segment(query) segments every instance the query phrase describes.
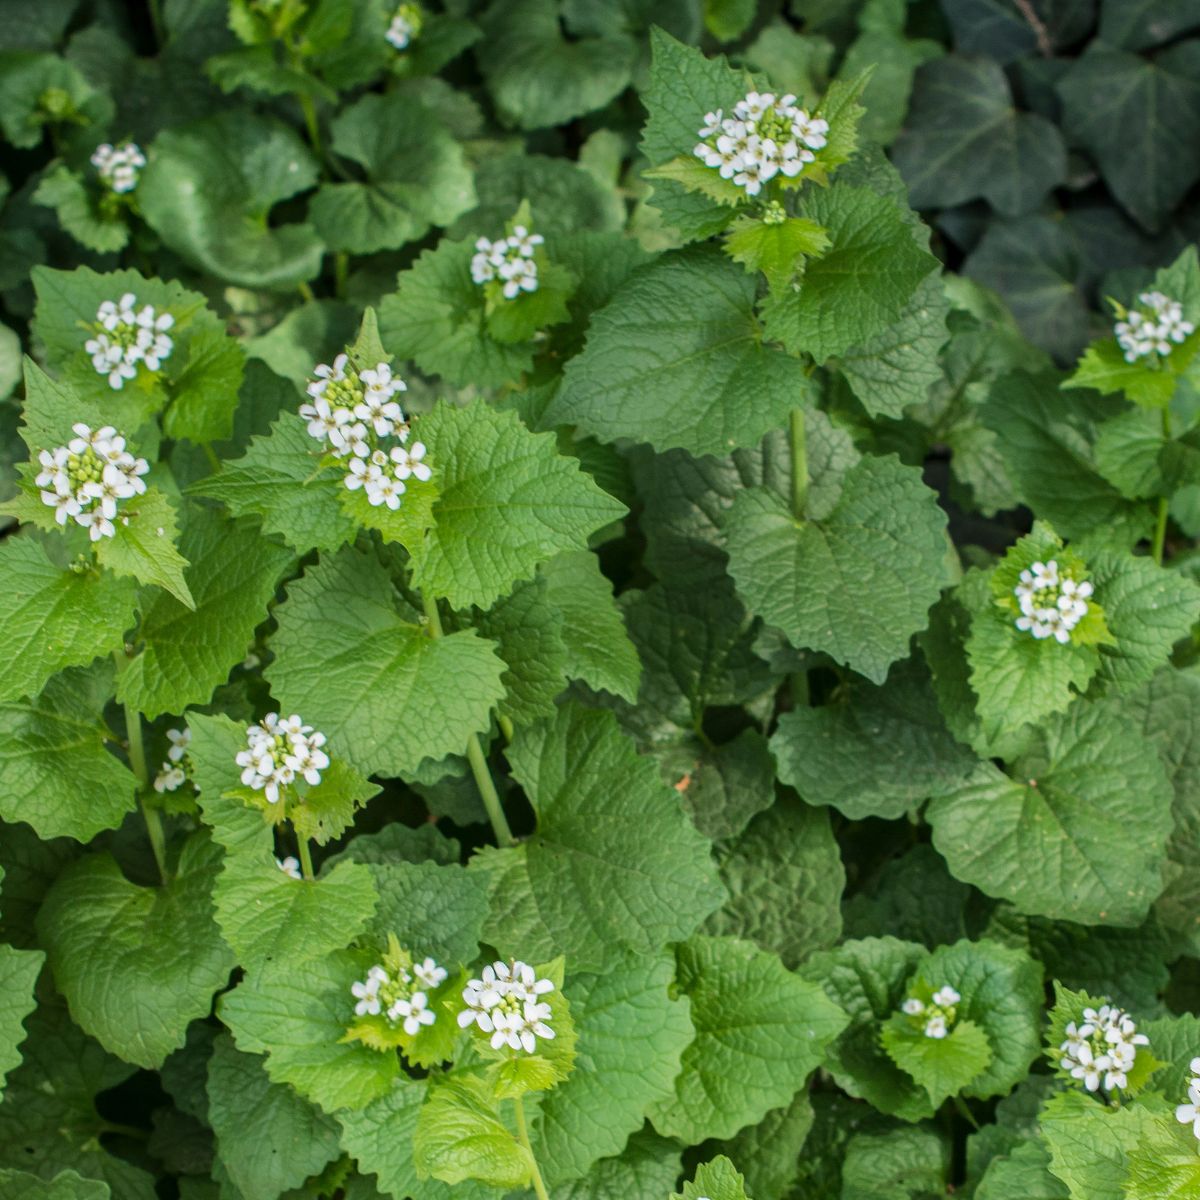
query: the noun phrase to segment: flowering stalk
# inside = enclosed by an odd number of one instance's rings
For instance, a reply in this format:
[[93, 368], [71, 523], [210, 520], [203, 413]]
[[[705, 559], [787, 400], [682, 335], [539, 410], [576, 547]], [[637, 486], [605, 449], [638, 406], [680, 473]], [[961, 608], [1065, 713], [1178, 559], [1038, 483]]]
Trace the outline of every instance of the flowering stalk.
[[[155, 809], [146, 806], [145, 796], [149, 783], [143, 739], [140, 713], [127, 702], [124, 706], [127, 735], [129, 761], [138, 783], [138, 803], [145, 823], [162, 884], [166, 884], [169, 877], [166, 864], [165, 834], [160, 813]], [[127, 653], [116, 649], [112, 654], [119, 673], [128, 661]]]
[[534, 1190], [538, 1200], [549, 1200], [549, 1195], [539, 1169], [532, 1147], [529, 1136], [522, 1098], [516, 1095], [513, 1100], [519, 1140], [528, 1153], [532, 1171], [532, 1179]]
[[[1163, 563], [1169, 504], [1168, 498], [1163, 496], [1159, 498], [1155, 528], [1152, 546], [1152, 553], [1154, 561], [1160, 567]], [[1168, 442], [1171, 437], [1171, 427], [1169, 407], [1163, 407], [1161, 414], [1163, 439], [1164, 443]]]
[[303, 879], [310, 881], [315, 878], [308, 839], [297, 832], [298, 852], [299, 860]]
[[[472, 733], [467, 743], [467, 756], [475, 781], [498, 843], [502, 847], [510, 847], [517, 843], [513, 836], [492, 778], [477, 735]], [[423, 595], [422, 600], [430, 637], [437, 638], [444, 636], [435, 597]]]
[[792, 483], [792, 504], [793, 514], [797, 521], [803, 521], [806, 506], [809, 481], [808, 476], [805, 421], [803, 409], [796, 408], [791, 411], [789, 427], [791, 451]]

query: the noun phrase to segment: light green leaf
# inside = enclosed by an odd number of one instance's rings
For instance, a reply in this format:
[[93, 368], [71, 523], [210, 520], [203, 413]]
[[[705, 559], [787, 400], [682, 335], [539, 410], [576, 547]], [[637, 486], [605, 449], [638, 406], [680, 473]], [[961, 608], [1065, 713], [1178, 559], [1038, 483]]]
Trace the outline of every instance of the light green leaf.
[[[892, 662], [907, 655], [909, 639], [926, 625], [928, 610], [938, 596], [943, 579], [945, 515], [916, 472], [892, 458], [866, 458], [846, 472], [836, 507], [819, 520], [797, 521], [783, 498], [763, 488], [749, 488], [738, 495], [726, 519], [730, 572], [750, 610], [783, 631], [794, 646], [823, 651], [880, 684]], [[828, 585], [814, 590], [812, 579], [828, 580]]]
[[[653, 761], [639, 756], [610, 713], [568, 705], [560, 708], [554, 721], [520, 731], [507, 752], [514, 776], [529, 797], [537, 818], [537, 833], [517, 848], [487, 852], [474, 858], [472, 867], [490, 874], [493, 912], [485, 934], [491, 941], [522, 945], [529, 959], [564, 953], [574, 970], [600, 970], [626, 950], [650, 954], [668, 941], [685, 939], [720, 902], [723, 895], [709, 852], [709, 843], [693, 829], [674, 792], [659, 780]], [[620, 789], [613, 791], [612, 780], [621, 779]]]
[[222, 501], [234, 516], [258, 516], [265, 534], [278, 534], [299, 553], [313, 549], [332, 552], [354, 537], [356, 522], [342, 504], [342, 492], [346, 490], [340, 471], [319, 469], [320, 447], [307, 433], [304, 421], [293, 412], [282, 412], [271, 428], [271, 435], [254, 437], [242, 457], [222, 463], [221, 470], [190, 485], [188, 493]]
[[4, 1094], [4, 1077], [21, 1062], [20, 1046], [25, 1038], [24, 1020], [36, 1006], [34, 987], [46, 957], [40, 950], [20, 950], [6, 944], [0, 944], [0, 1095]]
[[243, 379], [246, 356], [240, 343], [227, 335], [223, 327], [199, 329], [189, 341], [182, 371], [172, 382], [172, 398], [163, 416], [163, 433], [172, 440], [187, 439], [199, 445], [227, 439], [232, 435], [235, 411]]
[[620, 1153], [630, 1136], [640, 1129], [649, 1106], [670, 1096], [683, 1052], [694, 1036], [686, 1001], [670, 995], [675, 973], [674, 957], [668, 950], [648, 954], [627, 956], [601, 975], [568, 975], [564, 990], [586, 1059], [587, 1069], [578, 1069], [542, 1099], [535, 1129], [535, 1153], [549, 1186], [584, 1176], [598, 1160]]
[[234, 962], [212, 919], [211, 894], [220, 854], [205, 833], [197, 833], [184, 846], [171, 878], [160, 887], [141, 887], [128, 880], [112, 857], [104, 853], [84, 858], [65, 870], [51, 889], [38, 916], [37, 927], [59, 990], [65, 995], [75, 1022], [123, 1058], [146, 1068], [158, 1068], [169, 1053], [184, 1044], [188, 1022], [209, 1013], [213, 994], [226, 984]]
[[781, 425], [791, 408], [804, 405], [810, 385], [800, 365], [779, 350], [763, 345], [760, 325], [754, 315], [755, 281], [714, 249], [699, 249], [667, 256], [635, 273], [618, 291], [610, 303], [592, 318], [584, 351], [568, 364], [562, 387], [545, 412], [544, 422], [573, 426], [606, 442], [625, 437], [648, 442], [660, 451], [679, 446], [694, 455], [723, 454], [738, 446], [753, 446], [768, 429]]
[[651, 1107], [651, 1119], [660, 1131], [692, 1143], [707, 1137], [731, 1137], [743, 1126], [759, 1121], [771, 1110], [789, 1103], [819, 1062], [827, 1045], [845, 1028], [847, 1016], [814, 985], [787, 971], [775, 956], [756, 951], [750, 944], [732, 939], [696, 937], [678, 947], [678, 988], [691, 999], [696, 1038], [684, 1053], [681, 1073], [675, 1084], [675, 1096]]
[[894, 665], [885, 684], [878, 688], [853, 680], [834, 703], [815, 708], [800, 706], [781, 716], [771, 743], [782, 781], [795, 788], [809, 804], [829, 804], [855, 821], [871, 815], [895, 820], [935, 792], [967, 776], [976, 758], [951, 736], [939, 711], [926, 672], [918, 663]]
[[87, 843], [98, 831], [116, 827], [135, 806], [136, 778], [106, 746], [115, 739], [104, 724], [103, 709], [111, 694], [112, 668], [103, 664], [90, 671], [71, 669], [53, 678], [35, 699], [0, 704], [0, 814], [6, 821], [25, 821], [43, 838], [66, 836]]
[[259, 1057], [238, 1051], [228, 1033], [216, 1037], [207, 1072], [208, 1119], [215, 1135], [217, 1156], [232, 1182], [247, 1196], [276, 1196], [286, 1189], [300, 1186], [309, 1176], [316, 1174], [340, 1152], [338, 1126], [331, 1117], [324, 1115], [289, 1088], [271, 1082]]
[[[274, 611], [279, 626], [270, 643], [276, 658], [265, 670], [276, 698], [287, 711], [298, 711], [325, 734], [364, 773], [390, 776], [414, 771], [421, 760], [465, 752], [467, 737], [487, 729], [491, 707], [505, 694], [500, 681], [504, 665], [489, 643], [468, 630], [433, 639], [416, 623], [379, 561], [346, 548], [335, 557], [323, 560], [289, 586], [287, 600]], [[364, 707], [359, 703], [365, 686], [371, 688], [372, 704]]]
[[966, 782], [936, 797], [927, 811], [935, 845], [955, 875], [991, 895], [1011, 900], [1020, 911], [1088, 924], [1137, 925], [1162, 887], [1162, 871], [1171, 824], [1171, 789], [1154, 745], [1135, 732], [1111, 702], [1080, 702], [1034, 728], [1026, 751], [1009, 764], [1007, 774], [992, 764], [981, 765]]
[[755, 817], [741, 835], [719, 847], [720, 873], [730, 897], [703, 925], [704, 933], [745, 938], [765, 950], [778, 954], [786, 967], [793, 968], [814, 951], [835, 943], [841, 932], [840, 904], [846, 876], [827, 814], [783, 795], [771, 808]]
[[473, 1179], [507, 1190], [529, 1185], [534, 1164], [528, 1151], [500, 1120], [488, 1082], [477, 1076], [458, 1074], [431, 1085], [429, 1096], [421, 1110], [413, 1141], [413, 1156], [418, 1177], [430, 1176], [455, 1185]]
[[221, 280], [250, 287], [285, 290], [317, 275], [324, 248], [311, 225], [300, 223], [267, 225], [272, 206], [310, 187], [317, 179], [317, 164], [298, 136], [284, 124], [246, 112], [231, 111], [163, 131], [154, 142], [137, 188], [138, 201], [146, 220], [169, 246], [193, 266]]
[[97, 562], [117, 575], [135, 578], [139, 583], [154, 585], [163, 589], [189, 609], [194, 608], [194, 602], [184, 575], [188, 562], [176, 547], [177, 519], [175, 507], [165, 494], [152, 487], [145, 494], [122, 503], [115, 526], [115, 536], [102, 538], [95, 544]]
[[1061, 384], [1065, 388], [1091, 388], [1105, 395], [1121, 392], [1135, 403], [1149, 409], [1163, 409], [1169, 405], [1178, 382], [1178, 373], [1169, 368], [1170, 359], [1164, 360], [1162, 369], [1152, 369], [1143, 361], [1128, 363], [1114, 337], [1089, 345], [1073, 374]]
[[902, 211], [893, 200], [868, 188], [841, 182], [806, 196], [803, 215], [824, 227], [833, 246], [821, 256], [808, 263], [800, 289], [769, 298], [763, 305], [766, 336], [779, 341], [793, 354], [809, 354], [819, 363], [879, 334], [900, 317], [921, 281], [937, 267], [937, 260], [916, 241]]
[[412, 547], [414, 585], [460, 608], [470, 605], [487, 606], [510, 591], [514, 583], [533, 574], [537, 566], [563, 551], [583, 549], [589, 533], [624, 515], [625, 507], [594, 484], [573, 459], [557, 454], [553, 435], [530, 433], [513, 413], [501, 413], [478, 401], [460, 410], [442, 404], [422, 420], [420, 431], [441, 492], [434, 506], [435, 526], [421, 545]]
[[921, 1028], [912, 1028], [913, 1020], [900, 1013], [885, 1024], [881, 1034], [881, 1043], [893, 1061], [927, 1091], [932, 1104], [936, 1107], [949, 1097], [957, 1094], [989, 1065], [992, 1055], [986, 1033], [976, 1024], [968, 1020], [958, 1020], [945, 1037], [939, 1039], [926, 1036]]
[[829, 248], [830, 242], [823, 228], [807, 218], [791, 217], [775, 223], [741, 216], [729, 229], [724, 243], [726, 251], [734, 260], [743, 264], [749, 272], [762, 271], [773, 290], [783, 289], [796, 275], [802, 275], [807, 257], [818, 257]]
[[6, 700], [37, 696], [54, 673], [68, 666], [84, 666], [122, 646], [124, 632], [135, 624], [135, 583], [91, 570], [64, 570], [52, 562], [43, 548], [34, 538], [9, 536], [0, 543], [0, 624], [5, 629], [8, 663], [0, 689], [0, 697]]
[[218, 1014], [245, 1053], [267, 1054], [266, 1071], [274, 1083], [292, 1085], [299, 1093], [329, 1112], [343, 1108], [359, 1109], [388, 1092], [401, 1072], [399, 1056], [373, 1050], [361, 1043], [342, 1040], [354, 1017], [350, 984], [362, 978], [371, 960], [358, 953], [340, 951], [307, 961], [299, 971], [289, 962], [276, 962], [246, 976], [236, 989], [219, 997]]
[[744, 1185], [744, 1179], [727, 1157], [721, 1155], [697, 1168], [694, 1179], [684, 1184], [683, 1193], [672, 1193], [672, 1200], [748, 1200]]
[[291, 551], [265, 539], [253, 526], [232, 523], [215, 512], [196, 508], [190, 512], [180, 546], [190, 562], [186, 575], [195, 601], [187, 608], [173, 596], [158, 594], [145, 606], [138, 634], [142, 650], [121, 669], [117, 683], [117, 698], [152, 719], [164, 713], [179, 713], [189, 706], [206, 704], [214, 691], [245, 656], [256, 626], [267, 618], [267, 602], [273, 598], [279, 577], [295, 561]]
[[539, 574], [546, 582], [547, 601], [560, 611], [563, 622], [562, 635], [566, 657], [565, 670], [570, 677], [580, 679], [596, 690], [605, 690], [631, 702], [635, 701], [641, 674], [641, 664], [629, 638], [618, 607], [614, 601], [611, 584], [602, 573], [597, 556], [587, 551], [568, 551], [555, 556], [539, 568]]
[[1049, 191], [1066, 180], [1066, 146], [1056, 126], [1039, 114], [1019, 111], [1014, 104], [1009, 82], [999, 64], [988, 58], [966, 58], [953, 55], [924, 65], [917, 73], [905, 125], [893, 147], [894, 161], [908, 184], [912, 206], [919, 209], [949, 208], [980, 197], [1005, 216], [1018, 216], [1036, 209]]

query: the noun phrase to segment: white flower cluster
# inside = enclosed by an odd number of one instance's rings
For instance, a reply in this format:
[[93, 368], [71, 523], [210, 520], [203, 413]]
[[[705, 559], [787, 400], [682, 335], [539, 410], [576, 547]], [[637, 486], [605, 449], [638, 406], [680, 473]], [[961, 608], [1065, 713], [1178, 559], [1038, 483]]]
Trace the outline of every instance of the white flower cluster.
[[117, 302], [105, 301], [99, 306], [93, 337], [85, 342], [85, 348], [97, 373], [108, 376], [109, 387], [121, 391], [125, 382], [136, 377], [141, 364], [154, 373], [173, 352], [174, 344], [166, 332], [174, 326], [174, 317], [168, 312], [159, 314], [153, 306], [145, 305], [138, 311], [135, 293], [124, 293]]
[[1138, 297], [1138, 307], [1127, 311], [1125, 320], [1115, 323], [1114, 331], [1126, 362], [1133, 363], [1139, 359], [1155, 355], [1164, 357], [1170, 354], [1174, 344], [1180, 344], [1196, 330], [1194, 324], [1184, 319], [1182, 304], [1167, 297], [1159, 291], [1143, 292]]
[[294, 880], [302, 880], [303, 877], [301, 865], [296, 857], [289, 855], [282, 859], [276, 858], [276, 865], [282, 873]]
[[1200, 1139], [1200, 1056], [1191, 1060], [1190, 1065], [1191, 1077], [1188, 1082], [1188, 1103], [1177, 1106], [1175, 1112], [1176, 1119], [1182, 1124], [1191, 1124], [1195, 1138]]
[[1063, 1056], [1059, 1064], [1074, 1078], [1082, 1081], [1087, 1091], [1094, 1092], [1102, 1086], [1106, 1091], [1127, 1087], [1127, 1074], [1134, 1066], [1137, 1046], [1149, 1045], [1146, 1035], [1137, 1033], [1135, 1023], [1123, 1009], [1105, 1004], [1098, 1010], [1085, 1007], [1080, 1024], [1073, 1021], [1066, 1026], [1066, 1038], [1059, 1047]]
[[939, 1040], [945, 1038], [953, 1024], [956, 1014], [956, 1005], [961, 1001], [961, 995], [952, 987], [945, 985], [935, 992], [928, 1004], [915, 997], [906, 998], [901, 1007], [903, 1012], [910, 1017], [924, 1019], [923, 1032], [926, 1037]]
[[495, 279], [503, 280], [502, 294], [507, 299], [513, 299], [523, 292], [535, 292], [538, 286], [538, 269], [534, 256], [536, 247], [544, 243], [543, 236], [529, 231], [525, 226], [516, 225], [511, 235], [494, 241], [482, 236], [475, 243], [476, 252], [471, 261], [471, 276], [477, 285], [483, 286]]
[[509, 963], [498, 961], [482, 970], [480, 979], [469, 979], [462, 996], [465, 1007], [458, 1015], [458, 1023], [463, 1029], [475, 1023], [481, 1031], [491, 1035], [491, 1046], [496, 1050], [506, 1045], [512, 1049], [534, 1053], [537, 1037], [548, 1040], [555, 1038], [555, 1033], [548, 1023], [552, 1013], [551, 1006], [538, 998], [554, 990], [555, 985], [548, 979], [537, 979], [533, 967], [519, 960]]
[[181, 729], [168, 729], [165, 734], [171, 745], [167, 752], [167, 761], [163, 762], [153, 782], [154, 790], [159, 793], [174, 792], [186, 782], [188, 777], [187, 749], [191, 741], [190, 728]]
[[1078, 581], [1060, 573], [1057, 561], [1052, 559], [1044, 563], [1036, 562], [1020, 573], [1019, 581], [1014, 591], [1022, 613], [1015, 621], [1018, 630], [1031, 633], [1038, 640], [1053, 636], [1060, 644], [1069, 643], [1071, 632], [1088, 611], [1088, 600], [1093, 594], [1093, 585], [1088, 581]]
[[427, 956], [422, 963], [412, 965], [411, 971], [405, 968], [398, 970], [394, 979], [382, 965], [376, 964], [369, 968], [365, 981], [352, 983], [351, 992], [357, 1002], [354, 1011], [357, 1016], [384, 1016], [391, 1025], [402, 1023], [405, 1034], [415, 1035], [422, 1026], [433, 1025], [437, 1014], [428, 1007], [427, 990], [434, 990], [445, 981], [449, 972]]
[[763, 186], [779, 174], [792, 179], [815, 159], [815, 152], [826, 146], [829, 124], [798, 106], [796, 95], [751, 92], [735, 105], [732, 117], [726, 118], [721, 109], [706, 114], [698, 135], [703, 139], [692, 152], [709, 167], [718, 170], [721, 177], [744, 189], [749, 196], [757, 196]]
[[398, 52], [406, 49], [421, 32], [424, 14], [418, 4], [403, 4], [398, 9], [392, 19], [385, 38]]
[[[407, 444], [410, 431], [401, 407], [394, 397], [407, 389], [404, 381], [393, 375], [387, 363], [358, 372], [343, 353], [331, 365], [319, 364], [306, 390], [313, 402], [300, 405], [299, 413], [308, 423], [308, 435], [325, 443], [335, 457], [349, 460], [345, 484], [352, 491], [361, 487], [371, 505], [398, 509], [409, 479], [425, 482], [431, 478], [431, 468], [423, 462], [427, 448], [419, 441]], [[385, 448], [384, 439], [395, 438], [400, 444]]]
[[107, 143], [99, 145], [91, 156], [91, 162], [97, 169], [101, 179], [114, 193], [123, 194], [133, 191], [138, 183], [140, 170], [146, 165], [146, 160], [139, 146], [131, 141], [115, 147]]
[[251, 724], [247, 729], [247, 749], [237, 752], [236, 764], [243, 768], [240, 781], [245, 785], [264, 792], [268, 803], [275, 804], [280, 800], [281, 788], [288, 786], [299, 776], [315, 787], [321, 780], [320, 771], [330, 766], [329, 756], [321, 749], [326, 741], [325, 735], [302, 723], [301, 718], [294, 714], [282, 720], [277, 713], [271, 712], [264, 717], [261, 724]]
[[72, 428], [76, 436], [65, 446], [38, 452], [42, 471], [34, 478], [44, 504], [54, 508], [56, 523], [65, 526], [70, 518], [87, 529], [92, 542], [115, 535], [115, 520], [119, 502], [145, 492], [147, 487], [141, 477], [149, 470], [149, 463], [127, 451], [125, 438], [109, 425], [93, 431], [87, 424], [77, 423]]

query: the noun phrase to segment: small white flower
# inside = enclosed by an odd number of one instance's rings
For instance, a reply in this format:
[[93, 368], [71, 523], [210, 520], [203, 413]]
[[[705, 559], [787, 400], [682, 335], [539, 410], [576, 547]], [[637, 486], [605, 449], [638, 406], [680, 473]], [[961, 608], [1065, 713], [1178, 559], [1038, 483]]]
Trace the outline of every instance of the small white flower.
[[146, 160], [141, 150], [135, 143], [127, 142], [117, 147], [107, 143], [99, 145], [91, 156], [91, 163], [95, 166], [102, 181], [115, 193], [124, 194], [136, 189], [141, 169], [146, 165]]
[[151, 304], [136, 310], [136, 295], [127, 292], [117, 302], [105, 301], [99, 306], [92, 336], [84, 342], [84, 350], [88, 354], [97, 373], [107, 376], [109, 386], [114, 390], [121, 390], [126, 382], [137, 377], [140, 365], [152, 372], [157, 372], [173, 351], [174, 343], [166, 332], [174, 326], [174, 316], [168, 312], [159, 313]]
[[289, 855], [282, 859], [276, 858], [276, 865], [282, 873], [295, 880], [302, 880], [303, 876], [301, 866], [297, 858]]
[[415, 1035], [423, 1025], [432, 1025], [435, 1021], [435, 1013], [427, 1008], [427, 995], [420, 990], [412, 994], [410, 999], [396, 999], [388, 1009], [388, 1018], [397, 1022], [402, 1016], [404, 1033]]
[[402, 481], [412, 477], [424, 483], [432, 477], [432, 469], [423, 461], [427, 452], [424, 444], [416, 440], [411, 446], [394, 447], [389, 454], [394, 466], [394, 475]]
[[422, 28], [424, 14], [418, 4], [402, 4], [394, 15], [385, 36], [387, 41], [398, 51], [404, 51], [420, 33]]
[[555, 986], [551, 980], [538, 978], [530, 965], [518, 960], [511, 963], [498, 961], [482, 970], [480, 978], [469, 980], [462, 994], [464, 1008], [456, 1018], [463, 1029], [473, 1024], [490, 1036], [490, 1043], [495, 1050], [506, 1046], [515, 1051], [535, 1052], [537, 1038], [552, 1039], [555, 1035], [549, 1023], [552, 1013], [551, 1006], [536, 999], [554, 990]]
[[159, 793], [173, 792], [182, 786], [186, 781], [186, 774], [180, 766], [168, 761], [163, 763], [153, 782], [154, 790]]
[[961, 996], [952, 986], [945, 985], [940, 989], [932, 994], [932, 1003], [940, 1007], [951, 1007], [958, 1004], [961, 1000]]
[[941, 1015], [935, 1015], [926, 1022], [924, 1029], [924, 1035], [929, 1038], [936, 1039], [942, 1039], [946, 1037], [948, 1032], [946, 1018]]
[[90, 540], [97, 543], [102, 537], [115, 537], [115, 527], [111, 520], [106, 517], [101, 509], [95, 507], [75, 515], [76, 522], [88, 530]]
[[1170, 354], [1174, 346], [1183, 342], [1196, 330], [1194, 324], [1183, 317], [1182, 303], [1170, 299], [1158, 291], [1142, 292], [1137, 299], [1138, 306], [1129, 310], [1124, 319], [1115, 323], [1114, 333], [1126, 361], [1132, 364], [1142, 359], [1163, 358]]
[[903, 1003], [901, 1007], [903, 1012], [907, 1015], [914, 1016], [921, 1015], [925, 1010], [925, 1005], [920, 999], [914, 998], [907, 998]]
[[1116, 1006], [1105, 1004], [1098, 1009], [1084, 1008], [1081, 1023], [1071, 1022], [1065, 1027], [1065, 1039], [1059, 1047], [1062, 1056], [1059, 1066], [1073, 1078], [1080, 1081], [1089, 1092], [1125, 1089], [1128, 1085], [1128, 1074], [1134, 1067], [1138, 1046], [1149, 1045], [1146, 1035], [1137, 1033], [1135, 1023], [1129, 1015]]
[[426, 957], [423, 961], [413, 967], [413, 973], [417, 980], [425, 987], [431, 990], [435, 989], [443, 983], [448, 976], [447, 970], [439, 965], [431, 957]]

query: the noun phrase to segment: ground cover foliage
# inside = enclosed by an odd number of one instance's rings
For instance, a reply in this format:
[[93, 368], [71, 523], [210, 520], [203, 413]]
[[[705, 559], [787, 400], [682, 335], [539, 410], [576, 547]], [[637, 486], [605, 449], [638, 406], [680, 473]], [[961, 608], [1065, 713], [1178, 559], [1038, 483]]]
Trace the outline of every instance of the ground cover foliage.
[[421, 1200], [497, 1198], [751, 1200], [1159, 1200], [1200, 1196], [1200, 773], [1198, 376], [1200, 263], [1193, 245], [1199, 6], [1179, 0], [797, 0], [790, 6], [734, 0], [505, 0], [397, 6], [390, 0], [51, 0], [0, 4], [1, 620], [8, 652], [0, 683], [0, 1194], [54, 1200]]

